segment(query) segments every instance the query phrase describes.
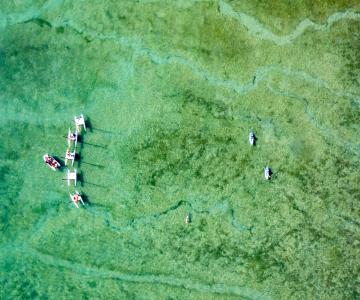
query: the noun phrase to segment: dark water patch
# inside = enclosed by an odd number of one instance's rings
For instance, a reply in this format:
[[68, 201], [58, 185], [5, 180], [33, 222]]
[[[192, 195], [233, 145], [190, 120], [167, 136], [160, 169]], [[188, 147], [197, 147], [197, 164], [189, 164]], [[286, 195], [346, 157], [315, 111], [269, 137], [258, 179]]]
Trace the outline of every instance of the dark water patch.
[[165, 245], [176, 258], [181, 260], [185, 258], [189, 263], [204, 267], [210, 267], [232, 268], [235, 264], [237, 268], [246, 266], [252, 277], [255, 273], [257, 278], [271, 268], [274, 270], [283, 266], [266, 254], [253, 254], [253, 249], [247, 248], [243, 242], [227, 229], [220, 224], [215, 228], [207, 222], [209, 219], [202, 218], [200, 222], [192, 224], [190, 228], [177, 229], [170, 235], [178, 236], [178, 239], [174, 240], [172, 244]]
[[[356, 166], [352, 157], [343, 155], [341, 150], [339, 153], [338, 151], [334, 149], [329, 153], [325, 154], [325, 156], [313, 160], [309, 155], [308, 160], [300, 160], [298, 164], [291, 166], [291, 169], [286, 168], [284, 171], [298, 180], [300, 184], [299, 186], [304, 194], [312, 195], [326, 201], [330, 198], [334, 199], [337, 197], [342, 198], [341, 194], [347, 193], [349, 195], [360, 192], [355, 188], [356, 184], [357, 176], [354, 177]], [[340, 188], [335, 191], [332, 186], [337, 186]], [[347, 181], [342, 179], [347, 178]]]
[[[360, 116], [360, 106], [356, 106], [352, 105], [353, 106], [344, 105], [343, 107], [337, 110], [337, 112], [339, 119], [339, 125], [346, 129], [350, 130], [354, 130], [355, 132], [359, 132]], [[357, 142], [354, 139], [353, 143]], [[359, 46], [359, 50], [360, 52], [360, 48]], [[360, 67], [359, 65], [359, 69], [360, 71]], [[359, 76], [360, 78], [360, 74], [359, 72]], [[360, 82], [359, 85], [360, 87]]]
[[[94, 50], [89, 52], [83, 46], [85, 45], [81, 40], [75, 39], [72, 32], [65, 32], [61, 35], [54, 35], [51, 29], [46, 24], [42, 27], [29, 23], [20, 31], [16, 31], [6, 32], [3, 38], [4, 48], [4, 59], [2, 63], [4, 67], [4, 71], [1, 76], [5, 88], [4, 92], [8, 99], [15, 98], [20, 102], [22, 106], [28, 110], [36, 110], [35, 106], [41, 104], [41, 109], [46, 110], [50, 105], [48, 99], [52, 98], [51, 105], [54, 114], [57, 112], [56, 107], [60, 110], [65, 110], [69, 108], [70, 101], [72, 106], [87, 103], [89, 94], [94, 88], [94, 82], [98, 79], [96, 73], [99, 69], [98, 65], [86, 63], [88, 56], [93, 56], [93, 61], [97, 61], [96, 56], [102, 53]], [[33, 39], [23, 38], [28, 35], [32, 35]], [[70, 50], [64, 51], [64, 47], [71, 46]], [[83, 68], [83, 72], [78, 70]], [[31, 91], [36, 91], [36, 93], [31, 93]]]
[[4, 199], [3, 203], [8, 203], [8, 206], [11, 207], [15, 206], [17, 202], [17, 197], [21, 189], [23, 182], [23, 181], [16, 170], [12, 167], [12, 164], [8, 163], [7, 164], [3, 164], [0, 166], [1, 176], [1, 189], [2, 199]]
[[[347, 254], [341, 249], [332, 247], [331, 244], [335, 243], [339, 245], [342, 244], [341, 237], [328, 237], [315, 228], [305, 227], [298, 231], [288, 240], [277, 247], [272, 255], [285, 262], [285, 266], [283, 272], [287, 279], [286, 283], [293, 290], [295, 285], [301, 284], [305, 280], [308, 284], [308, 288], [304, 289], [310, 292], [313, 285], [317, 285], [323, 289], [329, 289], [329, 294], [352, 293], [352, 287], [345, 282], [354, 282], [354, 278], [355, 268], [349, 268], [344, 265], [344, 260], [353, 258], [348, 257], [344, 258], [353, 251], [350, 248], [346, 250]], [[319, 267], [325, 261], [330, 261], [337, 268], [330, 270]], [[295, 273], [293, 272], [294, 266], [298, 264], [304, 267], [303, 272], [298, 271]], [[311, 271], [306, 270], [308, 265], [312, 265], [312, 268], [317, 270], [317, 275], [313, 276]], [[301, 257], [301, 251], [307, 251], [310, 258]], [[292, 257], [300, 260], [297, 262], [292, 261], [288, 258], [286, 258], [291, 253]]]
[[55, 29], [58, 34], [60, 34], [64, 33], [65, 29], [64, 26], [58, 26], [60, 27], [56, 27], [56, 29]]
[[13, 219], [12, 219], [16, 214], [19, 203], [17, 200], [22, 187], [23, 181], [17, 172], [12, 167], [11, 163], [0, 163], [0, 198], [2, 199], [0, 204], [1, 210], [1, 221], [0, 226], [3, 231], [2, 232], [6, 233], [7, 229], [11, 228], [11, 226]]
[[237, 127], [230, 129], [229, 124], [221, 124], [222, 127], [214, 127], [213, 121], [228, 122], [232, 120], [225, 104], [215, 102], [196, 96], [189, 91], [185, 91], [179, 102], [176, 110], [182, 120], [180, 125], [170, 124], [172, 125], [151, 124], [150, 128], [156, 128], [150, 135], [147, 131], [142, 142], [133, 146], [132, 151], [134, 160], [139, 166], [138, 188], [139, 183], [152, 186], [161, 186], [163, 181], [169, 177], [174, 179], [178, 176], [189, 176], [196, 180], [205, 181], [214, 188], [220, 190], [227, 185], [241, 178], [241, 167], [249, 162], [249, 155], [246, 151], [241, 157], [237, 148], [239, 137]]
[[31, 126], [25, 122], [9, 122], [7, 127], [2, 127], [3, 131], [2, 139], [4, 142], [0, 144], [0, 158], [7, 160], [16, 161], [24, 158], [29, 152], [33, 144], [32, 138], [23, 138], [21, 134], [26, 133], [34, 132], [38, 127]]
[[[168, 174], [171, 176], [178, 176], [183, 172], [189, 172], [193, 173], [195, 178], [206, 179], [209, 177], [216, 177], [220, 186], [231, 178], [220, 178], [219, 171], [211, 171], [211, 163], [221, 164], [221, 154], [225, 159], [229, 159], [229, 151], [225, 145], [234, 144], [234, 138], [231, 136], [221, 136], [198, 132], [189, 128], [182, 127], [174, 131], [166, 132], [166, 129], [159, 131], [152, 140], [136, 147], [133, 152], [137, 161], [141, 162], [139, 166], [143, 183], [155, 186]], [[238, 170], [234, 170], [232, 174], [226, 177], [231, 177], [240, 175]], [[205, 161], [208, 163], [206, 171], [199, 161]], [[212, 162], [205, 158], [206, 155], [218, 159]], [[233, 158], [226, 165], [231, 166], [235, 156], [230, 156]], [[142, 170], [147, 166], [150, 170]]]
[[182, 94], [182, 100], [181, 104], [182, 113], [187, 113], [190, 109], [195, 116], [204, 114], [208, 114], [217, 119], [233, 120], [233, 112], [232, 108], [230, 104], [226, 104], [223, 102], [209, 99], [205, 96], [198, 96], [194, 94], [191, 90], [185, 90]]
[[352, 85], [356, 87], [360, 87], [360, 41], [359, 37], [360, 27], [359, 22], [353, 21], [349, 22], [348, 34], [344, 35], [345, 36], [338, 37], [337, 43], [341, 49], [341, 54], [345, 60], [345, 64], [344, 66], [346, 77], [342, 77], [345, 82], [346, 86]]

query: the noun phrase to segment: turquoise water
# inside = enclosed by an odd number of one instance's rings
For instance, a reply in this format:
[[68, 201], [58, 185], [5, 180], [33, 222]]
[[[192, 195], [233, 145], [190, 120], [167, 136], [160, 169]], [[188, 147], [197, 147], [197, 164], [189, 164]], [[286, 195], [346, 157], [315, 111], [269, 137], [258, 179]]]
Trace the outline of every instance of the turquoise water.
[[[0, 261], [0, 299], [357, 299], [360, 295], [359, 261], [360, 227], [359, 207], [360, 101], [359, 59], [360, 7], [356, 1], [297, 2], [223, 1], [91, 1], [29, 1], [0, 2], [0, 124], [1, 128], [0, 159], [1, 230]], [[81, 113], [86, 116], [88, 127], [77, 150], [80, 158], [74, 166], [80, 174], [77, 188], [87, 200], [86, 206], [77, 210], [69, 201], [69, 194], [76, 189], [65, 184], [66, 169], [56, 173], [42, 164], [42, 155], [47, 152], [61, 159], [67, 147], [65, 136], [69, 127], [74, 128], [73, 116]], [[256, 147], [248, 145], [248, 132], [253, 129], [258, 139]], [[263, 169], [267, 164], [274, 170], [271, 181], [264, 180]], [[189, 225], [183, 222], [189, 213], [192, 221]]]

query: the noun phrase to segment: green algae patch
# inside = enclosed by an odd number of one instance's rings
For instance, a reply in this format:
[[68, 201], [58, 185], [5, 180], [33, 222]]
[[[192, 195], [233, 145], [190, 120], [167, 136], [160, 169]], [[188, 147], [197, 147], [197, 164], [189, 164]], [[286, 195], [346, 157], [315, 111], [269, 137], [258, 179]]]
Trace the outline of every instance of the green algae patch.
[[[310, 4], [304, 1], [295, 4], [228, 1], [162, 1], [94, 1], [90, 4], [65, 1], [26, 1], [21, 4], [1, 4], [2, 13], [7, 17], [0, 24], [0, 125], [1, 129], [0, 158], [0, 240], [0, 298], [101, 299], [353, 299], [359, 298], [359, 173], [359, 91], [357, 53], [360, 16], [357, 3], [337, 1]], [[61, 159], [67, 147], [65, 136], [69, 127], [73, 128], [73, 115], [84, 112], [88, 127], [77, 150], [80, 158], [74, 165], [79, 173], [79, 189], [88, 203], [78, 210], [69, 201], [69, 193], [76, 189], [65, 182], [66, 169], [56, 173], [42, 164], [42, 155], [47, 152]], [[275, 171], [270, 182], [264, 179], [263, 169], [267, 165]], [[257, 146], [251, 146], [248, 141], [249, 130], [256, 132]], [[191, 222], [186, 224], [185, 217], [191, 215]]]

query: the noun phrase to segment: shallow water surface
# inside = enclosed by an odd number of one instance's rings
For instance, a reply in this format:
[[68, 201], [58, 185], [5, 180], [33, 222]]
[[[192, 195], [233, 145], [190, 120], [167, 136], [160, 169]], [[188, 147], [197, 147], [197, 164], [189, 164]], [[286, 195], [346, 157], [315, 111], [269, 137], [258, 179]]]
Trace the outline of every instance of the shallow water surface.
[[[28, 0], [24, 1], [0, 1], [0, 206], [1, 227], [0, 264], [0, 299], [356, 299], [360, 297], [359, 267], [360, 221], [359, 209], [360, 191], [359, 161], [360, 149], [360, 68], [359, 64], [360, 6], [358, 1], [298, 1], [297, 5], [271, 1], [109, 1]], [[70, 202], [68, 193], [76, 190], [65, 182], [66, 169], [56, 173], [42, 164], [42, 156], [46, 151], [62, 160], [67, 146], [65, 136], [69, 127], [74, 129], [73, 116], [80, 113], [86, 115], [88, 128], [77, 148], [79, 158], [74, 165], [80, 174], [77, 188], [88, 202], [78, 210]], [[264, 179], [263, 168], [268, 165], [275, 171], [270, 182]], [[248, 135], [252, 129], [257, 137], [256, 147], [249, 146]], [[185, 224], [184, 218], [191, 213], [191, 224]]]

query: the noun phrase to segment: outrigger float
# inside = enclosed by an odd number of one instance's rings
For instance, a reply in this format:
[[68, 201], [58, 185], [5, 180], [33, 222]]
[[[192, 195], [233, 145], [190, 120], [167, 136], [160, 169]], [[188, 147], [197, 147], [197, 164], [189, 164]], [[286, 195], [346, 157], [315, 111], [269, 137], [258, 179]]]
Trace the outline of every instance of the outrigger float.
[[81, 196], [79, 192], [76, 190], [75, 194], [73, 194], [69, 193], [71, 201], [72, 201], [77, 208], [79, 208], [79, 203], [78, 205], [79, 201], [82, 205], [85, 205]]
[[48, 166], [55, 171], [59, 169], [60, 169], [61, 165], [55, 158], [51, 156], [47, 153], [43, 156], [43, 159], [46, 165]]

